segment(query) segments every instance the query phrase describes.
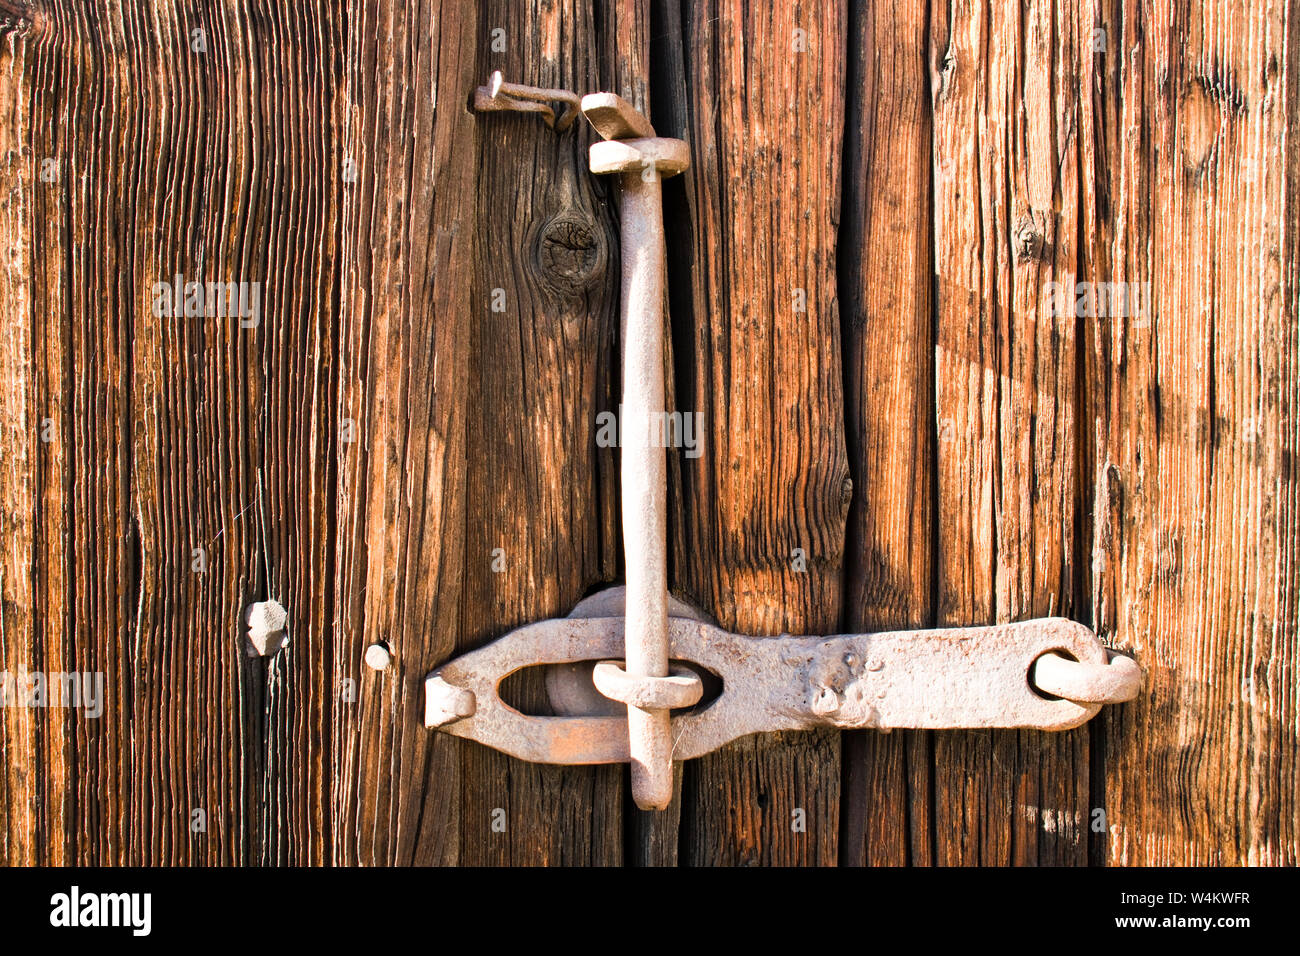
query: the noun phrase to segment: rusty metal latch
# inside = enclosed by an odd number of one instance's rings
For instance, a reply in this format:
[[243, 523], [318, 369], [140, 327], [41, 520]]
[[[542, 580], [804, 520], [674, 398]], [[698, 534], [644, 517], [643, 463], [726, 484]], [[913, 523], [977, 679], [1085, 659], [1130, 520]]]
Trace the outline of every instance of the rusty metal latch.
[[[632, 763], [633, 797], [642, 809], [664, 809], [672, 798], [674, 761], [698, 757], [746, 734], [827, 726], [843, 728], [1005, 728], [1070, 729], [1093, 717], [1102, 705], [1134, 698], [1143, 676], [1134, 660], [1110, 655], [1087, 626], [1058, 618], [992, 626], [825, 636], [746, 637], [721, 630], [668, 594], [666, 570], [666, 486], [664, 449], [648, 432], [664, 411], [663, 330], [666, 285], [661, 180], [689, 167], [689, 146], [680, 140], [658, 137], [647, 119], [619, 96], [602, 92], [579, 98], [567, 91], [506, 84], [498, 71], [475, 95], [475, 109], [538, 112], [558, 133], [569, 127], [579, 108], [603, 139], [590, 147], [591, 172], [620, 175], [623, 375], [621, 486], [627, 586], [608, 589], [582, 602], [569, 617], [532, 623], [434, 670], [425, 680], [425, 724], [533, 762], [560, 764]], [[526, 716], [500, 699], [499, 684], [515, 670], [552, 664], [547, 686], [558, 716]], [[721, 680], [720, 694], [702, 707], [703, 672]], [[557, 121], [551, 103], [567, 105]], [[612, 711], [611, 700], [626, 708], [625, 714]]]
[[[1110, 656], [1087, 626], [1058, 617], [992, 626], [821, 636], [748, 637], [727, 632], [704, 621], [674, 616], [669, 623], [670, 657], [717, 675], [723, 687], [718, 697], [702, 709], [689, 709], [671, 717], [672, 760], [694, 759], [747, 734], [818, 727], [891, 729], [1020, 728], [1067, 730], [1088, 721], [1105, 704], [1133, 698], [1140, 687], [1141, 671], [1129, 657]], [[526, 626], [436, 669], [426, 680], [426, 724], [535, 763], [596, 764], [630, 761], [628, 721], [619, 715], [545, 716], [527, 716], [500, 700], [498, 685], [509, 673], [534, 665], [597, 661], [621, 654], [626, 626], [621, 617], [548, 619]], [[1036, 686], [1032, 674], [1046, 662], [1058, 662], [1101, 683], [1083, 700], [1060, 696], [1052, 690], [1071, 690], [1071, 676], [1050, 687]]]

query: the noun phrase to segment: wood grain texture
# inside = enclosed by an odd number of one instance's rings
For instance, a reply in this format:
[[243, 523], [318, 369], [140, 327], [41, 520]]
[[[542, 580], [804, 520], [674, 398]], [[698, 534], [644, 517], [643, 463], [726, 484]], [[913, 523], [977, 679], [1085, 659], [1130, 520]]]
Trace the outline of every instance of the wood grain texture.
[[1299, 17], [1293, 5], [1264, 0], [1231, 7], [1128, 3], [1100, 8], [1111, 51], [1098, 65], [1090, 130], [1096, 187], [1086, 197], [1100, 226], [1089, 266], [1098, 280], [1150, 283], [1150, 315], [1086, 319], [1087, 391], [1095, 397], [1093, 482], [1093, 603], [1099, 632], [1147, 666], [1148, 686], [1138, 702], [1102, 717], [1105, 752], [1104, 802], [1109, 826], [1098, 859], [1118, 865], [1295, 864], [1300, 853], [1297, 829], [1297, 497], [1295, 472], [1300, 259], [1296, 224], [1300, 182], [1295, 136], [1300, 89]]
[[[617, 450], [596, 446], [597, 413], [617, 410], [618, 254], [617, 225], [607, 183], [588, 173], [587, 147], [595, 136], [584, 120], [559, 135], [532, 116], [483, 115], [476, 120], [480, 139], [471, 390], [477, 396], [469, 412], [468, 473], [472, 492], [466, 520], [466, 587], [459, 649], [468, 650], [525, 623], [567, 614], [585, 592], [613, 579], [617, 569]], [[463, 786], [462, 863], [610, 865], [624, 861], [624, 767], [555, 767], [529, 764], [466, 742], [462, 748]], [[525, 9], [505, 1], [484, 6], [478, 33], [479, 77], [497, 69], [528, 84], [586, 92], [601, 87], [598, 23], [587, 3], [538, 4]], [[539, 671], [519, 689], [534, 713], [549, 713]], [[491, 830], [491, 813], [504, 809], [505, 833]], [[504, 51], [492, 50], [492, 29], [505, 30]], [[493, 550], [499, 548], [505, 568], [493, 570]], [[503, 296], [502, 311], [492, 311], [493, 295]]]
[[[339, 381], [338, 578], [334, 674], [339, 716], [332, 729], [336, 773], [334, 862], [370, 864], [454, 864], [460, 854], [460, 745], [422, 728], [422, 677], [456, 648], [464, 589], [469, 368], [472, 360], [476, 126], [461, 91], [472, 90], [476, 69], [477, 5], [466, 1], [416, 6], [380, 0], [357, 5], [347, 52], [346, 101], [349, 105], [342, 160], [354, 163], [355, 179], [344, 191], [346, 277], [341, 301]], [[383, 640], [394, 655], [390, 668], [376, 673], [361, 664], [367, 644]]]
[[[931, 221], [917, 211], [930, 210], [933, 140], [927, 61], [929, 3], [909, 1], [883, 4], [857, 2], [851, 5], [843, 209], [839, 239], [840, 304], [842, 311], [847, 446], [856, 492], [847, 525], [843, 631], [858, 632], [932, 626], [934, 602], [934, 329], [931, 291], [933, 271]], [[900, 731], [887, 734], [865, 731], [844, 734], [844, 782], [840, 863], [858, 865], [921, 865], [931, 862], [931, 733]]]
[[[49, 603], [37, 601], [35, 567], [40, 557], [35, 538], [40, 525], [38, 489], [43, 465], [40, 441], [43, 414], [39, 414], [37, 391], [47, 392], [33, 338], [45, 330], [37, 324], [33, 304], [36, 183], [40, 172], [30, 147], [34, 84], [39, 76], [33, 64], [35, 42], [29, 20], [4, 19], [0, 45], [0, 161], [4, 183], [0, 198], [0, 225], [7, 253], [0, 277], [0, 449], [0, 539], [7, 543], [0, 551], [0, 667], [6, 675], [38, 669], [33, 659], [41, 617], [57, 610], [64, 588], [46, 584]], [[41, 751], [62, 756], [66, 750], [63, 723], [38, 723], [36, 711], [8, 708], [0, 713], [0, 824], [0, 861], [8, 865], [58, 864], [66, 861], [65, 808], [60, 789], [66, 785], [66, 770], [49, 771], [41, 762]], [[57, 526], [46, 533], [59, 538]]]
[[[1281, 0], [1198, 6], [1177, 0], [709, 2], [266, 0], [0, 0], [0, 611], [0, 670], [102, 673], [107, 694], [101, 718], [61, 708], [0, 707], [0, 864], [1285, 864], [1300, 862], [1297, 742], [1300, 342], [1300, 8]], [[671, 583], [728, 629], [761, 636], [1074, 616], [1148, 669], [1144, 696], [1071, 733], [792, 733], [751, 738], [681, 767], [672, 811], [645, 815], [632, 808], [625, 769], [536, 767], [422, 728], [422, 678], [436, 664], [531, 620], [559, 615], [622, 573], [616, 451], [596, 446], [596, 414], [618, 407], [617, 190], [587, 172], [587, 124], [557, 135], [533, 115], [473, 114], [469, 96], [494, 68], [520, 83], [618, 92], [692, 147], [692, 170], [667, 184], [670, 404], [703, 415], [703, 457], [670, 456]], [[182, 280], [258, 283], [260, 320], [154, 314], [155, 283]], [[1150, 283], [1148, 315], [1054, 314], [1048, 285]], [[288, 607], [291, 645], [270, 661], [243, 656], [243, 608], [271, 596]], [[539, 674], [511, 682], [521, 707], [546, 710]], [[361, 663], [376, 640], [394, 654], [383, 673]]]
[[[1053, 280], [1073, 284], [1078, 231], [1078, 95], [1081, 53], [1074, 3], [985, 4], [974, 0], [933, 10], [930, 54], [934, 119], [935, 362], [937, 445], [937, 624], [969, 625], [1073, 613], [1075, 592], [1076, 392], [1075, 330], [1071, 320], [1053, 315], [1044, 287]], [[1086, 863], [1089, 759], [1087, 731], [1051, 735], [1034, 732], [954, 732], [935, 735], [935, 846], [939, 864]]]
[[[668, 221], [672, 242], [690, 242], [689, 315], [674, 318], [678, 326], [678, 406], [703, 413], [703, 456], [681, 462], [683, 524], [673, 541], [673, 582], [726, 628], [745, 634], [831, 633], [839, 621], [845, 519], [852, 488], [845, 453], [834, 243], [838, 218], [843, 112], [845, 10], [842, 4], [777, 3], [767, 8], [723, 2], [692, 5], [682, 14], [693, 168], [685, 175], [690, 225]], [[815, 733], [744, 740], [687, 766], [683, 791], [683, 861], [694, 864], [833, 863], [836, 857], [840, 775], [838, 734]], [[791, 815], [797, 808], [806, 811], [807, 832], [794, 832]], [[795, 548], [804, 553], [807, 571], [795, 571]]]
[[[16, 32], [5, 99], [20, 119], [6, 134], [9, 169], [20, 171], [6, 238], [28, 259], [9, 325], [16, 337], [4, 394], [16, 421], [5, 441], [6, 491], [21, 539], [5, 572], [5, 667], [102, 675], [106, 693], [100, 718], [69, 709], [6, 710], [5, 763], [27, 767], [6, 796], [6, 859], [28, 862], [209, 864], [321, 859], [330, 833], [319, 828], [327, 763], [309, 745], [325, 724], [316, 654], [327, 644], [329, 456], [320, 452], [330, 397], [318, 374], [333, 352], [328, 310], [334, 298], [338, 218], [334, 194], [317, 175], [330, 148], [339, 22], [325, 5], [257, 14], [241, 5], [165, 8], [50, 3], [31, 9], [30, 25]], [[155, 282], [246, 282], [260, 321], [245, 327], [236, 316], [159, 316]], [[245, 605], [270, 595], [288, 605], [295, 652], [267, 666], [244, 659], [240, 624]]]

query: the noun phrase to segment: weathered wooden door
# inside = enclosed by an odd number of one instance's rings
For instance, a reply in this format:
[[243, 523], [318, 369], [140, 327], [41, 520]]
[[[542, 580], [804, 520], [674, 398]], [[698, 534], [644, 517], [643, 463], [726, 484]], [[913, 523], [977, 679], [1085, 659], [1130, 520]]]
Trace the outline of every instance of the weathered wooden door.
[[[1297, 862], [1297, 358], [1300, 342], [1300, 12], [1285, 0], [982, 2], [527, 2], [7, 0], [0, 1], [0, 654], [6, 674], [102, 674], [103, 710], [18, 706], [0, 710], [0, 860], [7, 863], [602, 864], [1091, 864]], [[521, 83], [622, 94], [692, 148], [692, 169], [666, 185], [672, 381], [677, 407], [703, 422], [699, 457], [675, 456], [670, 471], [672, 585], [732, 631], [761, 635], [985, 623], [1059, 614], [1084, 622], [1147, 668], [1144, 696], [1072, 732], [831, 732], [754, 736], [683, 767], [671, 811], [636, 812], [623, 769], [530, 766], [421, 726], [422, 678], [433, 666], [620, 579], [617, 451], [597, 444], [595, 422], [618, 398], [618, 245], [614, 190], [586, 170], [586, 124], [558, 134], [531, 115], [474, 114], [470, 96], [494, 69]], [[288, 609], [291, 645], [268, 661], [242, 654], [243, 608], [271, 597]], [[175, 283], [229, 282], [252, 296], [226, 315], [159, 314]], [[1138, 308], [1089, 309], [1079, 286], [1124, 283]], [[546, 707], [542, 683], [527, 673], [512, 691], [526, 707]], [[377, 641], [394, 656], [383, 672], [361, 663]]]

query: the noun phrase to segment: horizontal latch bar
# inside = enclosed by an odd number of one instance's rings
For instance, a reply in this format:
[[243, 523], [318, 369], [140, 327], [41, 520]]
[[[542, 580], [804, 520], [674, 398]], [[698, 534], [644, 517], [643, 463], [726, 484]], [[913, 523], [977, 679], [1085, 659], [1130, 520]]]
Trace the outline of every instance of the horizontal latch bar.
[[[1101, 703], [1053, 697], [1034, 689], [1030, 676], [1037, 660], [1050, 653], [1096, 670], [1108, 667], [1108, 652], [1086, 626], [1059, 617], [992, 626], [807, 637], [786, 636], [761, 638], [737, 635], [698, 621], [674, 617], [669, 623], [672, 659], [707, 669], [722, 680], [722, 692], [715, 700], [672, 716], [673, 759], [693, 759], [750, 733], [823, 727], [883, 729], [1024, 728], [1063, 730], [1080, 725], [1097, 713]], [[549, 619], [522, 627], [486, 646], [447, 663], [426, 677], [426, 724], [533, 762], [564, 764], [616, 763], [629, 760], [625, 716], [533, 716], [523, 714], [500, 699], [498, 687], [508, 674], [535, 665], [621, 659], [623, 650], [623, 618]], [[1138, 683], [1130, 679], [1112, 682], [1119, 700], [1135, 695]]]

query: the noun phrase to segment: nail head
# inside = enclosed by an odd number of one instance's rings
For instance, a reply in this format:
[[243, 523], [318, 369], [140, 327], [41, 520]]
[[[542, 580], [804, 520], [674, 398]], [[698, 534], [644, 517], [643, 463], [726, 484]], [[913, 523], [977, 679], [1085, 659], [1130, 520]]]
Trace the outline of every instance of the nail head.
[[391, 662], [391, 653], [386, 644], [382, 642], [376, 642], [367, 647], [364, 657], [365, 662], [372, 670], [385, 670]]

